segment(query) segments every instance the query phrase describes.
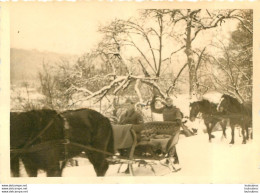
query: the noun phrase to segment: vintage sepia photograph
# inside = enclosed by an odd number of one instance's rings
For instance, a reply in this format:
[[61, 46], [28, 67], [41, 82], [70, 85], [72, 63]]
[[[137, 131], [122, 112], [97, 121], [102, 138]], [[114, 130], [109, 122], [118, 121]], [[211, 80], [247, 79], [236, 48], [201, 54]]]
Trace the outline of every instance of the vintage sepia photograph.
[[78, 178], [99, 177], [109, 178], [114, 177], [158, 177], [172, 183], [189, 181], [191, 183], [244, 183], [239, 179], [245, 179], [249, 182], [256, 182], [259, 175], [259, 157], [255, 143], [252, 105], [253, 99], [253, 57], [254, 9], [193, 8], [181, 9], [170, 6], [163, 8], [137, 6], [135, 3], [115, 7], [112, 3], [38, 3], [28, 2], [9, 5], [10, 34], [10, 126], [9, 130], [10, 142], [10, 178], [35, 177], [45, 178], [52, 177], [74, 177]]

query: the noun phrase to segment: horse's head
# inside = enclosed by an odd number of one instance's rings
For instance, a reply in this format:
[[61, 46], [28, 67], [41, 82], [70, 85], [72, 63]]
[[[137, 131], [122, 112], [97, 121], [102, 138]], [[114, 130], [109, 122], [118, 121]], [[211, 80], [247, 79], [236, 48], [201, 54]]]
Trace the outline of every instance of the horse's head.
[[194, 102], [190, 104], [190, 114], [189, 118], [190, 116], [190, 121], [192, 121], [193, 122], [197, 116], [200, 111], [200, 107], [198, 102]]

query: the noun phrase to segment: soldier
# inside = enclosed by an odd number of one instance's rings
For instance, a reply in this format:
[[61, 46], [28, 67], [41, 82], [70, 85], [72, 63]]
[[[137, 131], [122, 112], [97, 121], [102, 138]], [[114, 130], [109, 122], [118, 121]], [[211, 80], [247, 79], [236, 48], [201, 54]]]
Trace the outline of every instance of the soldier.
[[[151, 111], [155, 113], [158, 113], [163, 115], [163, 120], [166, 121], [176, 122], [181, 128], [182, 126], [183, 131], [182, 131], [185, 135], [186, 136], [190, 136], [194, 134], [190, 131], [188, 129], [182, 122], [183, 115], [180, 110], [180, 109], [174, 106], [173, 104], [173, 100], [169, 97], [166, 98], [165, 102], [163, 101], [162, 103], [164, 106], [160, 108], [155, 108], [155, 102], [157, 97], [155, 96], [154, 96], [151, 102]], [[173, 152], [175, 152], [173, 156], [174, 158], [174, 163], [177, 168], [175, 169], [180, 169], [178, 156], [177, 153], [176, 148], [174, 147], [176, 149], [172, 149]]]
[[129, 99], [127, 99], [126, 102], [127, 107], [127, 111], [120, 117], [119, 124], [140, 124], [144, 122], [143, 120], [143, 116], [139, 106], [141, 105], [137, 104], [136, 106], [136, 110], [135, 107], [135, 106], [133, 102]]
[[173, 100], [169, 97], [166, 98], [165, 102], [161, 102], [165, 105], [157, 110], [155, 107], [156, 96], [154, 96], [151, 102], [151, 111], [155, 113], [158, 113], [163, 115], [163, 120], [166, 121], [170, 121], [175, 122], [180, 126], [182, 127], [183, 131], [182, 131], [186, 137], [188, 137], [194, 135], [182, 122], [183, 115], [180, 110], [180, 109], [174, 106], [173, 104]]

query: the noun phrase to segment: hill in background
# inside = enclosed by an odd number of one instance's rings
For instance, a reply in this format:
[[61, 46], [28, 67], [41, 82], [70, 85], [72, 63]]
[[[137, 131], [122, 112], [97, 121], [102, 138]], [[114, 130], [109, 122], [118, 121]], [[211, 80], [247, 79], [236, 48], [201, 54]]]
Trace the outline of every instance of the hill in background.
[[10, 53], [10, 74], [11, 84], [18, 84], [25, 81], [28, 82], [38, 82], [38, 74], [39, 72], [42, 68], [43, 63], [51, 65], [53, 65], [57, 64], [63, 60], [66, 60], [72, 62], [74, 61], [79, 57], [75, 55], [63, 54], [62, 54], [44, 51], [32, 50], [19, 49], [15, 48], [11, 48]]

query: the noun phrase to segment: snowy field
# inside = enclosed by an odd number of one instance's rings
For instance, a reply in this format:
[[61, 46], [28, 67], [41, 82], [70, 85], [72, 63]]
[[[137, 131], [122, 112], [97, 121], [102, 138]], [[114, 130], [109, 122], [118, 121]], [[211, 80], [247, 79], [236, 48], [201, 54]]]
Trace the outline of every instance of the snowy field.
[[[245, 178], [248, 182], [253, 182], [256, 178], [260, 179], [260, 172], [259, 167], [260, 155], [256, 153], [258, 146], [255, 145], [251, 139], [246, 145], [241, 144], [243, 138], [238, 135], [239, 130], [236, 130], [235, 137], [235, 144], [230, 146], [230, 129], [227, 129], [227, 139], [223, 139], [221, 130], [213, 133], [216, 137], [210, 144], [208, 141], [208, 135], [202, 132], [193, 137], [187, 137], [181, 136], [177, 148], [180, 164], [182, 169], [178, 173], [173, 173], [166, 167], [159, 164], [154, 166], [156, 172], [156, 176], [167, 176], [173, 177], [172, 183], [177, 182], [174, 180], [182, 180], [179, 182], [188, 182], [190, 183], [205, 182], [206, 179], [213, 183], [217, 182], [220, 183], [245, 183]], [[88, 159], [78, 158], [79, 166], [70, 167], [66, 167], [63, 172], [63, 177], [94, 177], [95, 173], [93, 167], [89, 162]], [[126, 165], [123, 166], [120, 173], [117, 172], [120, 164], [110, 165], [110, 166], [105, 177], [120, 176], [129, 176], [129, 174], [125, 174], [124, 172]], [[136, 176], [155, 176], [149, 166], [145, 167], [139, 167], [134, 164], [134, 171]], [[39, 171], [38, 176], [42, 177], [46, 176], [45, 172]], [[26, 176], [25, 168], [21, 168], [22, 176]]]

